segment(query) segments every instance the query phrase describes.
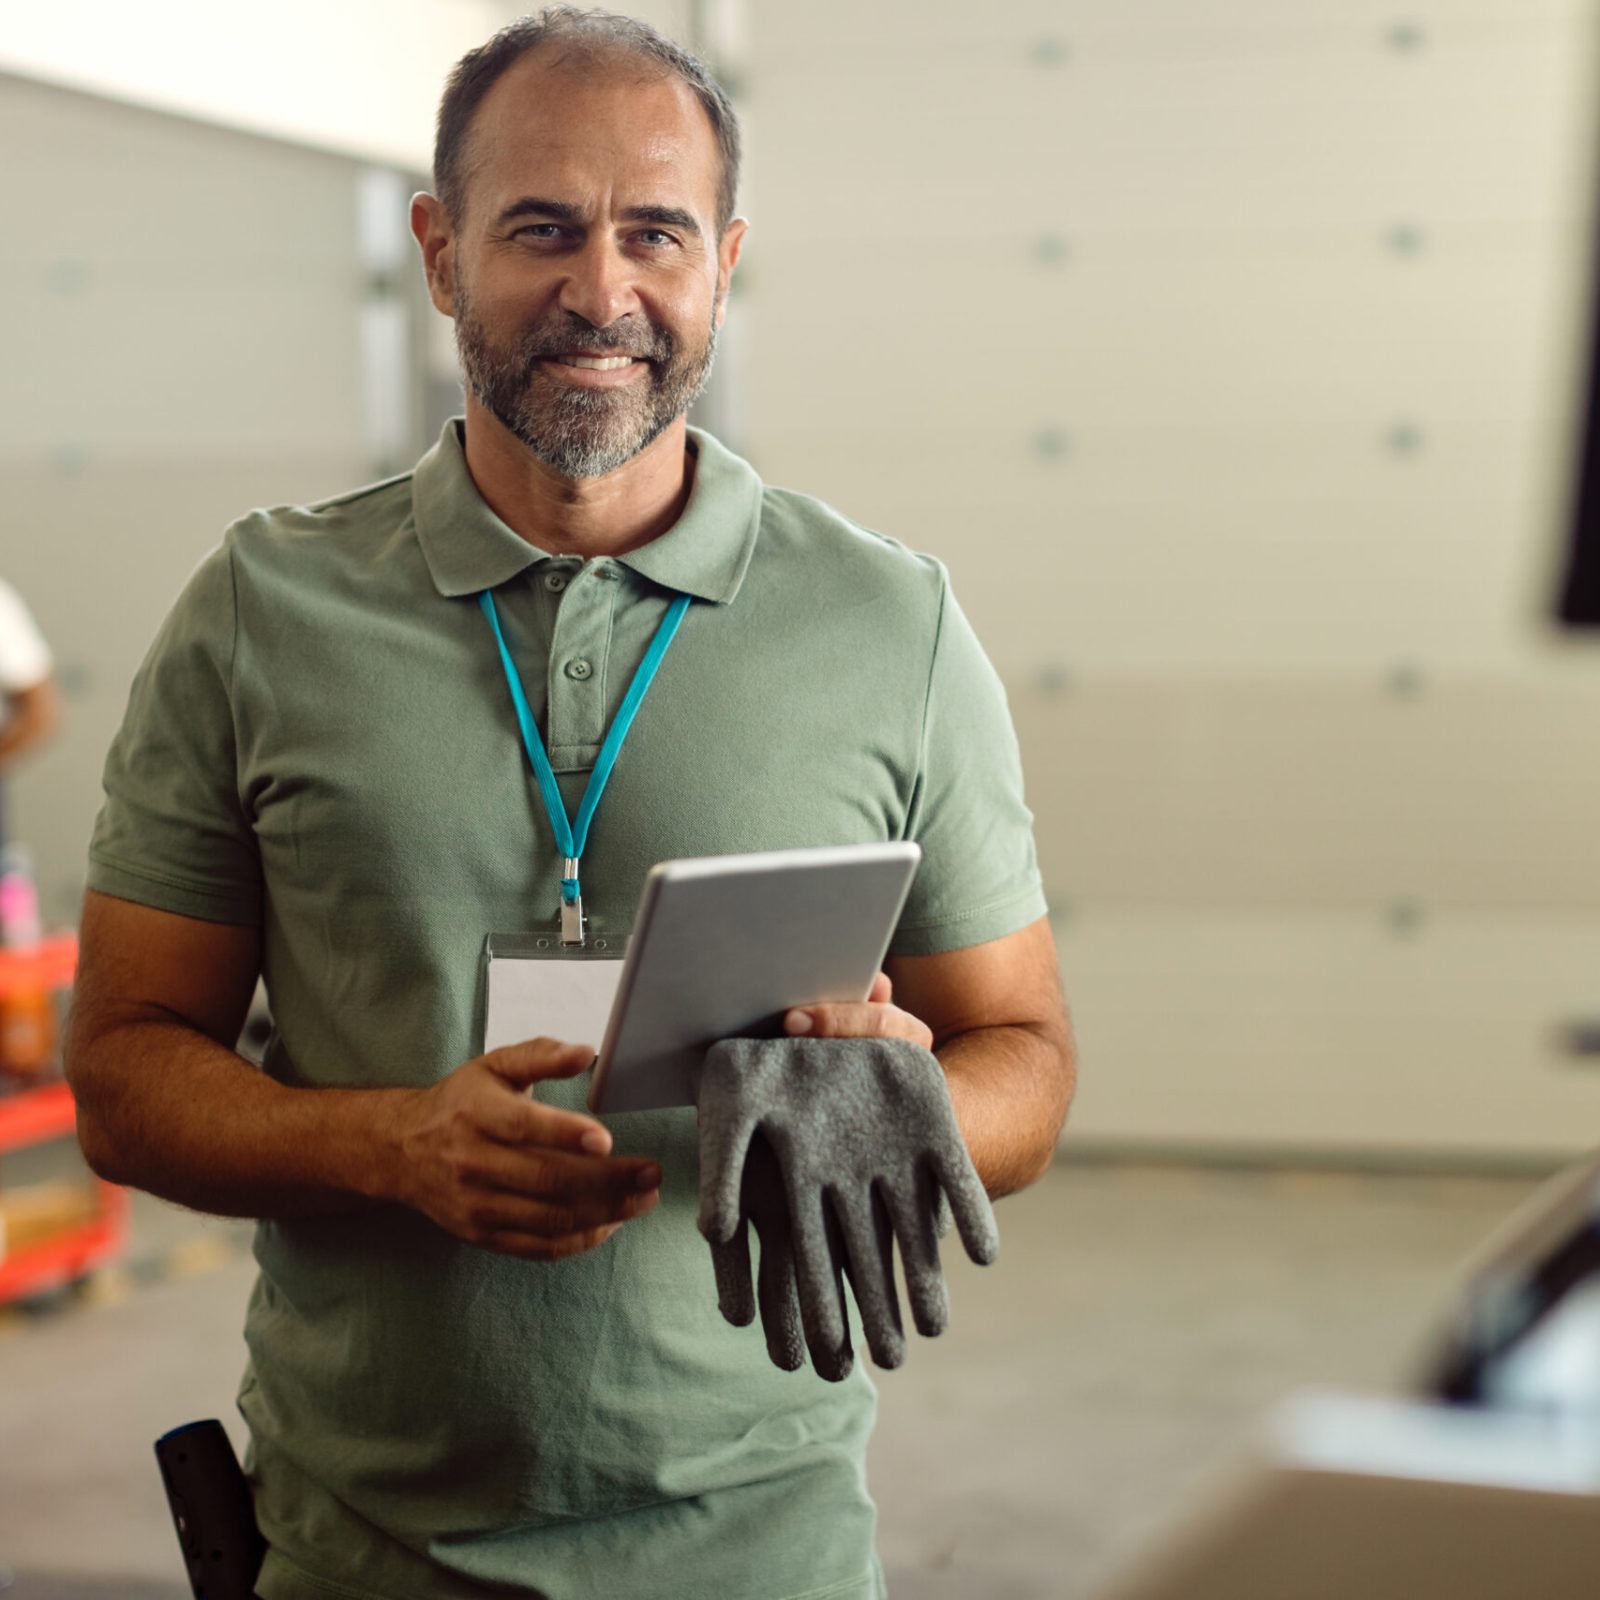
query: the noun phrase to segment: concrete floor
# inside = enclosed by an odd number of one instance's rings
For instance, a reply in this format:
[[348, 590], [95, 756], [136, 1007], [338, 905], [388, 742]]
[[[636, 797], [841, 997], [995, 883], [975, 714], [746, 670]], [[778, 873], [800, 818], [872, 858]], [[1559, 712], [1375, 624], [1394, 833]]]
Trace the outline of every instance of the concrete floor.
[[[1535, 1186], [1533, 1180], [1259, 1172], [1063, 1163], [1033, 1189], [1001, 1205], [1002, 1261], [991, 1269], [952, 1265], [952, 1329], [938, 1341], [916, 1341], [902, 1370], [879, 1376], [883, 1411], [870, 1466], [882, 1513], [880, 1546], [896, 1600], [1077, 1600], [1243, 1441], [1274, 1400], [1305, 1385], [1386, 1389], [1404, 1383], [1430, 1319], [1447, 1297], [1462, 1257]], [[252, 1272], [241, 1229], [140, 1200], [133, 1255], [166, 1262], [163, 1282], [109, 1284], [97, 1298], [0, 1324], [0, 1558], [18, 1574], [4, 1600], [183, 1600], [178, 1554], [150, 1452], [151, 1440], [178, 1421], [218, 1414], [240, 1435], [232, 1398], [243, 1349], [238, 1327]]]

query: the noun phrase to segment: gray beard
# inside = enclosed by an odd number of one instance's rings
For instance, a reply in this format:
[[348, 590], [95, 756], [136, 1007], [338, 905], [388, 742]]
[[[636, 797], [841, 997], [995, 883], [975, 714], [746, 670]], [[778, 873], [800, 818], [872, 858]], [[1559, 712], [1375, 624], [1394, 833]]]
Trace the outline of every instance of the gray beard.
[[702, 350], [685, 350], [664, 331], [657, 336], [665, 351], [653, 351], [645, 380], [614, 390], [563, 385], [542, 370], [542, 354], [565, 339], [592, 349], [627, 348], [584, 324], [582, 330], [526, 332], [508, 348], [492, 344], [475, 312], [471, 297], [457, 280], [454, 335], [466, 384], [482, 406], [541, 461], [568, 479], [599, 477], [616, 470], [642, 451], [689, 409], [708, 383], [715, 355], [717, 336], [714, 312]]

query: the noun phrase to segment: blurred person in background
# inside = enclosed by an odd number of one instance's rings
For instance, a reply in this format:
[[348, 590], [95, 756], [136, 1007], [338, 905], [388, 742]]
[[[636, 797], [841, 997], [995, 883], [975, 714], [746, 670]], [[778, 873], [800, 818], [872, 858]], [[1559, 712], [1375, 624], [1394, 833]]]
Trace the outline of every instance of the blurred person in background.
[[[432, 301], [456, 323], [467, 405], [413, 473], [319, 505], [251, 513], [190, 581], [135, 681], [94, 836], [68, 1061], [86, 1154], [100, 1173], [203, 1210], [261, 1218], [242, 1388], [256, 1516], [270, 1548], [256, 1585], [264, 1600], [643, 1596], [711, 1600], [866, 1600], [884, 1593], [864, 1464], [876, 1397], [860, 1365], [838, 1382], [775, 1367], [757, 1334], [723, 1322], [696, 1216], [698, 1151], [693, 1108], [596, 1121], [579, 1109], [593, 1045], [541, 1038], [481, 1056], [484, 938], [546, 921], [565, 871], [529, 777], [491, 623], [496, 608], [572, 806], [614, 707], [669, 609], [694, 602], [605, 793], [582, 883], [593, 927], [624, 934], [654, 861], [802, 844], [915, 839], [924, 854], [887, 966], [868, 1003], [807, 1007], [813, 1037], [890, 1037], [937, 1049], [960, 1132], [991, 1195], [1023, 1188], [1048, 1166], [1072, 1090], [1072, 1049], [1005, 697], [934, 561], [856, 527], [816, 500], [774, 488], [685, 415], [706, 381], [747, 222], [734, 216], [739, 134], [729, 101], [700, 64], [640, 22], [560, 7], [507, 29], [456, 66], [440, 109], [434, 186], [411, 210]], [[277, 1026], [257, 1074], [233, 1050], [259, 970]]]
[[[59, 723], [60, 709], [50, 650], [23, 600], [11, 586], [0, 579], [0, 949], [26, 949], [42, 938], [38, 895], [31, 857], [22, 842], [10, 837], [9, 780], [21, 761], [47, 741]], [[8, 1079], [35, 1080], [55, 1066], [56, 1022], [53, 1002], [48, 991], [14, 983], [0, 998], [0, 1087]]]
[[47, 740], [59, 724], [60, 706], [50, 650], [21, 597], [10, 585], [0, 579], [0, 848], [8, 842], [5, 800], [6, 783], [20, 760]]

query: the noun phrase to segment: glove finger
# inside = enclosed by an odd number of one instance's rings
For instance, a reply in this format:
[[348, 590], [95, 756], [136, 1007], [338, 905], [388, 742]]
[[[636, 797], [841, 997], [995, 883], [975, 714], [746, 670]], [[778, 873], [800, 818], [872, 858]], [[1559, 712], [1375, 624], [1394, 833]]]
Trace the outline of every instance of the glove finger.
[[893, 1230], [880, 1195], [873, 1189], [859, 1197], [859, 1203], [851, 1204], [835, 1196], [835, 1210], [845, 1252], [846, 1267], [872, 1358], [880, 1368], [894, 1369], [904, 1362], [905, 1344], [893, 1264]]
[[755, 1127], [754, 1118], [723, 1102], [717, 1091], [717, 1080], [709, 1078], [703, 1086], [700, 1114], [700, 1171], [698, 1229], [713, 1245], [731, 1238], [739, 1225], [741, 1181], [749, 1144]]
[[760, 1249], [757, 1292], [768, 1355], [775, 1365], [785, 1371], [796, 1371], [805, 1364], [805, 1348], [792, 1252], [789, 1243], [787, 1226], [758, 1230]]
[[940, 1265], [936, 1229], [940, 1188], [932, 1173], [924, 1162], [918, 1165], [913, 1192], [908, 1193], [902, 1188], [885, 1188], [885, 1195], [900, 1248], [907, 1293], [916, 1330], [925, 1337], [938, 1336], [948, 1324], [949, 1310], [948, 1294]]
[[853, 1355], [845, 1316], [839, 1254], [830, 1245], [826, 1199], [815, 1189], [806, 1200], [798, 1200], [793, 1192], [789, 1193], [796, 1278], [806, 1342], [818, 1374], [835, 1382], [850, 1370]]
[[[731, 1239], [723, 1242], [711, 1242], [710, 1247], [718, 1295], [719, 1308], [725, 1320], [736, 1326], [747, 1326], [755, 1319], [756, 1303], [752, 1286], [747, 1227], [741, 1222]], [[766, 1267], [765, 1254], [763, 1249], [762, 1271], [764, 1276]]]
[[934, 1157], [940, 1182], [954, 1212], [957, 1227], [969, 1259], [980, 1265], [990, 1265], [997, 1259], [999, 1250], [999, 1232], [992, 1205], [964, 1145], [958, 1155], [942, 1153]]
[[854, 1355], [844, 1283], [846, 1255], [846, 1247], [835, 1209], [825, 1194], [822, 1201], [825, 1236], [830, 1267], [831, 1293], [838, 1313], [840, 1340], [836, 1345], [812, 1349], [813, 1364], [819, 1376], [830, 1382], [842, 1381], [853, 1369]]

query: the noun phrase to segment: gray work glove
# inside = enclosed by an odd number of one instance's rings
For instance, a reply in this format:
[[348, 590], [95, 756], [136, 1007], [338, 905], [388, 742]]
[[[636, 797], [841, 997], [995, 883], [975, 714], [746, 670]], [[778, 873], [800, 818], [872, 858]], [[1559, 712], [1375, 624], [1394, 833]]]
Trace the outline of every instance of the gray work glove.
[[[722, 1040], [706, 1054], [698, 1090], [701, 1165], [699, 1228], [711, 1246], [722, 1314], [737, 1326], [752, 1322], [758, 1298], [769, 1351], [774, 1363], [791, 1371], [800, 1365], [800, 1330], [818, 1374], [834, 1382], [846, 1376], [854, 1363], [842, 1284], [848, 1276], [874, 1361], [887, 1370], [904, 1361], [905, 1344], [892, 1263], [896, 1238], [916, 1329], [926, 1337], [940, 1334], [948, 1322], [948, 1296], [937, 1253], [940, 1220], [947, 1198], [969, 1258], [988, 1265], [999, 1252], [993, 1211], [956, 1126], [942, 1067], [932, 1053], [903, 1039]], [[762, 1251], [757, 1293], [752, 1296], [747, 1223], [755, 1228]]]

